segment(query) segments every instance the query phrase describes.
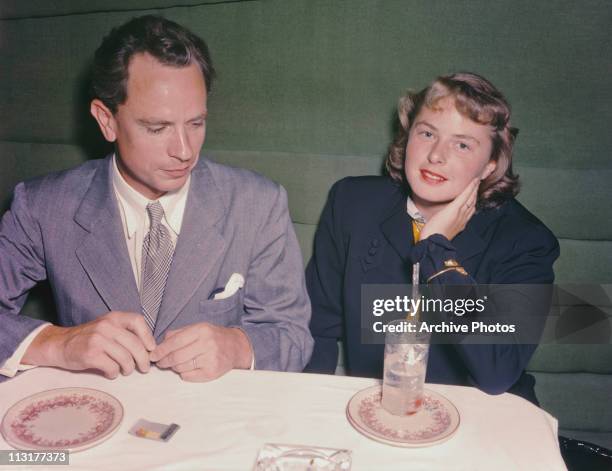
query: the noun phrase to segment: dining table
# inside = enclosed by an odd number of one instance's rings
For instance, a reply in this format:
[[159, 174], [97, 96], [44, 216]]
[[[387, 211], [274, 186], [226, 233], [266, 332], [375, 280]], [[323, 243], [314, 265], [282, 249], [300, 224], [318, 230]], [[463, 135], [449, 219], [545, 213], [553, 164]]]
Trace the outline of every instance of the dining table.
[[[459, 422], [455, 432], [445, 441], [428, 446], [408, 447], [394, 446], [374, 440], [361, 433], [347, 419], [347, 404], [358, 391], [381, 384], [377, 379], [331, 375], [253, 370], [233, 370], [214, 381], [196, 383], [183, 381], [175, 372], [152, 367], [148, 373], [137, 372], [111, 380], [92, 372], [74, 372], [39, 366], [0, 383], [0, 418], [18, 401], [36, 393], [55, 388], [90, 388], [108, 393], [120, 402], [123, 416], [120, 424], [110, 436], [93, 447], [69, 454], [69, 465], [47, 466], [53, 470], [245, 470], [253, 469], [259, 450], [268, 443], [343, 449], [350, 450], [351, 470], [559, 470], [566, 469], [560, 451], [557, 438], [558, 422], [553, 416], [522, 398], [511, 394], [489, 395], [473, 387], [427, 384], [425, 388], [443, 396], [455, 406], [459, 415]], [[167, 441], [157, 441], [135, 436], [128, 431], [141, 419], [162, 424], [178, 424], [180, 429]], [[13, 449], [4, 437], [0, 437], [0, 451]], [[24, 465], [4, 466], [0, 469], [30, 469]], [[47, 469], [40, 465], [32, 465], [31, 469]]]

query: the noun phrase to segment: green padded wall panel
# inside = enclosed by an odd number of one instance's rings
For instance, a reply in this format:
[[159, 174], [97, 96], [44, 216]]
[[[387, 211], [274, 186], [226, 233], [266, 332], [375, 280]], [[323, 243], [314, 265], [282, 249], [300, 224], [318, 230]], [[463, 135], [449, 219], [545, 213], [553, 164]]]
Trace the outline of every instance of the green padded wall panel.
[[0, 141], [0, 214], [5, 208], [14, 187], [20, 181], [51, 172], [68, 168], [75, 166], [85, 161], [86, 157], [83, 152], [78, 146], [72, 145], [36, 143], [25, 143]]
[[612, 134], [607, 131], [612, 118], [612, 88], [607, 86], [612, 42], [609, 27], [612, 5], [605, 0], [536, 2], [517, 0], [509, 8], [507, 2], [471, 1], [385, 1], [272, 0], [227, 3], [149, 10], [144, 8], [171, 6], [177, 2], [129, 2], [144, 10], [60, 16], [49, 18], [1, 20], [0, 58], [4, 70], [0, 77], [0, 112], [12, 118], [0, 128], [0, 140], [67, 142], [81, 138], [83, 118], [74, 112], [82, 109], [83, 75], [93, 50], [110, 27], [140, 13], [158, 11], [192, 28], [208, 41], [220, 75], [210, 102], [210, 143], [212, 148], [345, 155], [383, 155], [389, 141], [393, 112], [398, 96], [407, 88], [421, 88], [436, 75], [460, 69], [479, 71], [501, 87], [514, 105], [516, 125], [521, 128], [516, 157], [522, 165], [563, 168], [609, 168]]
[[317, 224], [330, 188], [334, 182], [348, 175], [357, 175], [380, 174], [382, 169], [382, 158], [362, 156], [337, 156], [310, 154], [301, 154], [235, 151], [221, 151], [213, 150], [208, 152], [213, 160], [235, 166], [245, 167], [258, 172], [282, 184], [288, 192], [291, 212], [293, 220], [300, 223]]
[[[516, 169], [522, 184], [518, 199], [550, 227], [559, 238], [592, 240], [597, 241], [612, 240], [612, 165], [608, 168], [582, 169], [550, 168], [521, 166], [519, 162]], [[554, 167], [554, 162], [549, 162], [547, 166]], [[612, 265], [608, 272], [612, 274]]]
[[612, 375], [612, 345], [608, 344], [590, 345], [578, 345], [569, 344], [565, 345], [539, 345], [527, 368], [531, 372], [562, 373], [587, 373]]
[[556, 417], [559, 421], [559, 426], [563, 428], [607, 432], [612, 432], [612, 408], [609, 407], [612, 388], [612, 375], [602, 375], [586, 373], [577, 374], [539, 373], [534, 373], [536, 380], [536, 393], [542, 407]]
[[312, 254], [314, 234], [316, 229], [316, 225], [296, 223], [294, 223], [294, 227], [298, 241], [300, 245], [301, 250], [303, 259], [304, 266], [305, 268]]
[[612, 283], [612, 241], [608, 240], [602, 241], [584, 241], [578, 240], [560, 239], [561, 251], [561, 255], [554, 266], [557, 283], [577, 282], [588, 283]]

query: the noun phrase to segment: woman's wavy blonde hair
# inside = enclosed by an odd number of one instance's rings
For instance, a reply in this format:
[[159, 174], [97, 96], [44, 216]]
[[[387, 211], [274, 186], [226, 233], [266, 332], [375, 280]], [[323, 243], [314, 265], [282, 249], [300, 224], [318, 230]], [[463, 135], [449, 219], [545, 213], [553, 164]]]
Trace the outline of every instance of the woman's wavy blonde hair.
[[497, 163], [495, 170], [480, 183], [478, 194], [478, 207], [483, 208], [496, 207], [517, 194], [519, 190], [519, 177], [513, 173], [512, 166], [513, 144], [519, 130], [510, 125], [511, 108], [509, 104], [499, 90], [485, 78], [473, 73], [458, 73], [438, 78], [426, 88], [417, 93], [408, 93], [399, 99], [398, 108], [399, 125], [397, 134], [390, 147], [385, 166], [390, 176], [396, 181], [409, 187], [404, 170], [406, 151], [411, 125], [423, 106], [434, 109], [439, 100], [448, 97], [452, 97], [458, 112], [477, 123], [492, 126], [492, 151], [490, 159]]

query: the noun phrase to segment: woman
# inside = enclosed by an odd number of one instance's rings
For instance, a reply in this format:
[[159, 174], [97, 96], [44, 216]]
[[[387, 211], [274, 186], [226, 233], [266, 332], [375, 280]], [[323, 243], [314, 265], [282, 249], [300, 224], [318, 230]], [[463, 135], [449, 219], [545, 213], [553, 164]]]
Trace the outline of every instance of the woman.
[[[382, 377], [383, 346], [361, 344], [360, 290], [363, 284], [411, 283], [413, 266], [418, 262], [420, 283], [453, 284], [552, 284], [554, 277], [552, 266], [559, 253], [558, 241], [545, 226], [514, 199], [518, 191], [518, 178], [512, 171], [512, 151], [516, 130], [510, 126], [510, 107], [501, 93], [486, 79], [472, 73], [459, 73], [439, 78], [421, 92], [403, 97], [399, 104], [399, 131], [386, 160], [387, 177], [350, 177], [337, 182], [332, 188], [315, 237], [314, 255], [307, 268], [307, 284], [312, 303], [311, 331], [315, 339], [314, 353], [306, 371], [334, 373], [338, 356], [337, 339], [344, 341], [346, 370], [350, 375]], [[533, 389], [534, 379], [523, 371], [535, 349], [535, 345], [436, 345], [430, 347], [427, 382], [476, 386], [492, 395], [510, 390], [537, 404]]]

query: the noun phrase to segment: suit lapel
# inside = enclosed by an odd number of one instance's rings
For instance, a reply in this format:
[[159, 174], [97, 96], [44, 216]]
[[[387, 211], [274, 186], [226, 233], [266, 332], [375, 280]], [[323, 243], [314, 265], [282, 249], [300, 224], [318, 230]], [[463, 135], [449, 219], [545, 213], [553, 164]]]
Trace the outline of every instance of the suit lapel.
[[82, 228], [89, 232], [81, 244], [76, 250], [76, 255], [95, 288], [105, 303], [109, 310], [118, 310], [134, 312], [141, 312], [141, 307], [138, 292], [130, 262], [117, 203], [110, 177], [110, 158], [106, 158], [99, 167], [93, 177], [90, 187], [76, 213], [74, 219]]
[[210, 171], [205, 162], [201, 162], [192, 172], [190, 187], [181, 230], [177, 242], [155, 328], [156, 337], [165, 331], [192, 297], [212, 268], [216, 266], [221, 255], [224, 251], [225, 243], [219, 230], [215, 225], [226, 212], [219, 189], [215, 184]]

